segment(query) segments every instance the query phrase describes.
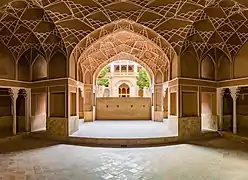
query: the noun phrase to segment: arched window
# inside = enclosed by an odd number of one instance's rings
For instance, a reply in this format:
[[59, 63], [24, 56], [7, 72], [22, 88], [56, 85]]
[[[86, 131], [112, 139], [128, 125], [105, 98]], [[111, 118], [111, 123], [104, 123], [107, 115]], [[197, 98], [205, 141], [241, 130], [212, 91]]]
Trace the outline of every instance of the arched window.
[[119, 88], [119, 97], [130, 97], [130, 89], [128, 85], [124, 83], [120, 85]]

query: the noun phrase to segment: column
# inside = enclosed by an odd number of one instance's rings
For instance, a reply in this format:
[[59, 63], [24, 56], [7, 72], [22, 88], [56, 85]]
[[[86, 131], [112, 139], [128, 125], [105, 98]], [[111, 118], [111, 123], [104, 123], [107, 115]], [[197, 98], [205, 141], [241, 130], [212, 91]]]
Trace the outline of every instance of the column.
[[30, 120], [31, 114], [31, 89], [25, 89], [23, 92], [25, 93], [23, 94], [25, 99], [25, 130], [26, 132], [30, 132], [31, 130], [31, 124]]
[[237, 99], [239, 94], [239, 90], [240, 91], [238, 87], [232, 87], [231, 89], [230, 87], [231, 94], [233, 101], [233, 134], [237, 134]]
[[85, 84], [84, 87], [84, 121], [86, 122], [90, 122], [94, 121], [93, 116], [93, 85], [91, 84]]
[[223, 101], [225, 90], [226, 89], [220, 88], [218, 89], [217, 90], [217, 104], [218, 108], [219, 122], [219, 131], [222, 131], [223, 129]]
[[17, 122], [16, 111], [16, 101], [18, 97], [19, 91], [19, 89], [17, 88], [13, 88], [9, 89], [9, 94], [11, 98], [11, 110], [13, 122], [12, 123], [12, 129], [13, 135], [16, 135], [17, 131], [17, 124], [16, 120]]
[[155, 84], [154, 87], [154, 121], [161, 121], [162, 123], [163, 119], [163, 84]]

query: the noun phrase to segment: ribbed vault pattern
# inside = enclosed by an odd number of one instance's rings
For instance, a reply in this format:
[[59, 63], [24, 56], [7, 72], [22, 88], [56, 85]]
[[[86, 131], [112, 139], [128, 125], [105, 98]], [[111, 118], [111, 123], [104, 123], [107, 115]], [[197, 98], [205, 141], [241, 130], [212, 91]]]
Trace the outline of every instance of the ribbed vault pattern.
[[[115, 29], [120, 29], [118, 25], [119, 20], [123, 19], [133, 23], [122, 27], [144, 35], [157, 44], [165, 51], [170, 60], [174, 53], [180, 54], [191, 45], [194, 48], [198, 57], [202, 57], [204, 53], [216, 46], [231, 58], [233, 58], [248, 38], [248, 0], [142, 0], [50, 0], [1, 0], [0, 5], [0, 41], [12, 51], [14, 57], [18, 59], [27, 49], [34, 48], [41, 52], [46, 58], [50, 57], [54, 51], [59, 50], [65, 53], [69, 57], [74, 48], [81, 42], [83, 45], [78, 46], [78, 51], [84, 50], [91, 43], [111, 32]], [[160, 35], [150, 37], [150, 32], [155, 32]], [[100, 28], [106, 25], [112, 23], [111, 28]], [[145, 26], [146, 28], [135, 29], [139, 26], [133, 24]]]

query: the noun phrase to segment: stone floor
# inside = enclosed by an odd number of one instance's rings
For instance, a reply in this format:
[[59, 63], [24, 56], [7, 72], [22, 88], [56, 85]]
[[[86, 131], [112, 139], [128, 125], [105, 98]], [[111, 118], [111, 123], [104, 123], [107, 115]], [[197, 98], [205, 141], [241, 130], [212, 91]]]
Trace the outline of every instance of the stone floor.
[[[104, 138], [146, 138], [167, 137], [171, 137], [176, 136], [178, 135], [177, 130], [177, 126], [176, 124], [174, 128], [170, 127], [173, 126], [168, 123], [168, 119], [163, 122], [145, 121], [121, 121], [117, 120], [119, 121], [96, 121], [88, 123], [80, 123], [80, 127], [78, 131], [70, 136], [77, 137], [83, 137]], [[175, 129], [174, 131], [171, 129]]]
[[248, 180], [248, 145], [239, 142], [220, 138], [216, 139], [206, 140], [189, 144], [173, 145], [169, 146], [159, 147], [128, 149], [108, 148], [85, 147], [55, 143], [50, 141], [45, 141], [34, 139], [22, 139], [5, 142], [0, 144], [0, 179], [3, 180]]

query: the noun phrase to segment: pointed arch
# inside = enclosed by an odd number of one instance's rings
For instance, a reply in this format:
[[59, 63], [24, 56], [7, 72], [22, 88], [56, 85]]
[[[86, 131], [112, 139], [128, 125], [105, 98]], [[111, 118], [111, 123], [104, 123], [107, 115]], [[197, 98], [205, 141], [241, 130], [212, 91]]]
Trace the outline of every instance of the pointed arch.
[[0, 65], [1, 63], [0, 68], [0, 78], [9, 79], [15, 79], [15, 62], [14, 58], [12, 54], [5, 45], [3, 45], [0, 41]]
[[193, 48], [189, 48], [181, 55], [180, 60], [181, 75], [182, 77], [191, 78], [198, 78], [199, 76], [199, 65], [197, 57], [196, 59], [196, 54]]
[[239, 78], [248, 77], [248, 73], [247, 69], [248, 65], [248, 58], [247, 60], [248, 52], [248, 41], [240, 50], [234, 60], [234, 78]]
[[201, 63], [201, 78], [209, 80], [215, 80], [215, 65], [211, 57], [210, 56], [206, 56], [205, 59], [204, 57]]
[[231, 77], [231, 62], [229, 58], [225, 55], [224, 54], [218, 59], [217, 70], [217, 77], [218, 79], [216, 80], [229, 80]]
[[47, 63], [44, 57], [40, 55], [38, 55], [34, 61], [34, 62], [32, 66], [32, 81], [42, 80], [47, 79]]
[[48, 73], [49, 79], [63, 78], [66, 77], [67, 73], [66, 74], [67, 70], [67, 59], [64, 54], [60, 53], [62, 52], [56, 51], [58, 52], [54, 53], [49, 62], [48, 67]]

